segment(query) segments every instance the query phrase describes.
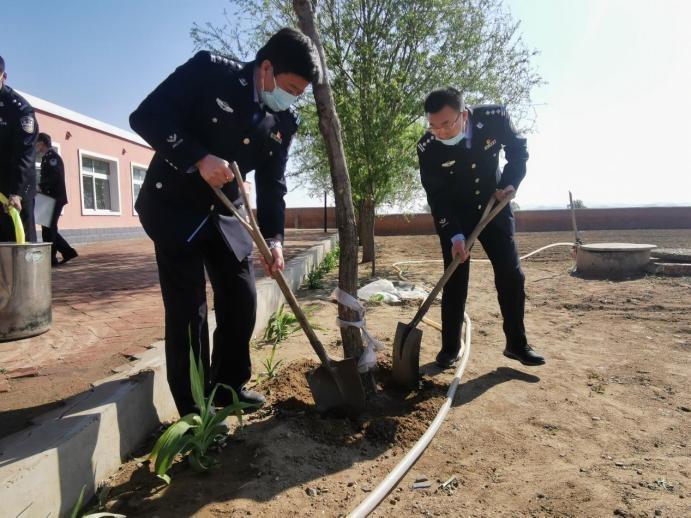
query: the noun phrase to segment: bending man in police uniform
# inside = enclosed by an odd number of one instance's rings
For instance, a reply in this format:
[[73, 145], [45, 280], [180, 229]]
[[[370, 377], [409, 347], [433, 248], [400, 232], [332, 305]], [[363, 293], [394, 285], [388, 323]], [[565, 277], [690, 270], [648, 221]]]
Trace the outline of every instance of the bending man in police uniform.
[[[227, 162], [236, 161], [243, 175], [254, 169], [258, 224], [273, 253], [272, 270], [283, 269], [282, 244], [283, 240], [286, 185], [284, 175], [290, 143], [300, 121], [290, 107], [310, 82], [319, 76], [318, 58], [309, 38], [294, 29], [281, 29], [259, 50], [253, 62], [241, 63], [202, 51], [178, 68], [150, 94], [130, 117], [131, 127], [152, 145], [155, 151], [136, 204], [136, 209], [145, 230], [154, 242], [165, 311], [165, 338], [168, 381], [179, 412], [183, 415], [194, 408], [190, 388], [188, 357], [190, 339], [195, 354], [201, 353], [211, 387], [220, 382], [233, 386], [242, 401], [264, 404], [263, 395], [243, 388], [251, 375], [249, 344], [255, 322], [256, 304], [255, 280], [252, 265], [252, 242], [248, 234], [221, 204], [209, 186], [220, 187], [240, 209], [242, 201]], [[213, 353], [209, 363], [205, 268], [213, 289], [216, 320]], [[223, 406], [231, 401], [229, 391], [218, 390], [216, 404]]]
[[[54, 199], [55, 203], [51, 220], [49, 227], [42, 226], [42, 242], [52, 242], [52, 265], [56, 266], [65, 263], [79, 255], [59, 233], [58, 228], [58, 223], [63, 207], [68, 203], [65, 180], [64, 165], [62, 158], [52, 147], [52, 140], [49, 134], [39, 133], [36, 145], [37, 152], [42, 155], [41, 160], [41, 172], [39, 186], [40, 192]], [[63, 259], [58, 262], [57, 255], [59, 251]]]
[[[0, 56], [0, 191], [9, 199], [9, 205], [19, 210], [27, 242], [36, 242], [36, 233], [34, 219], [34, 199], [36, 188], [35, 153], [34, 146], [38, 132], [38, 128], [33, 109], [29, 103], [5, 83], [7, 77], [4, 60]], [[16, 237], [11, 219], [0, 206], [0, 241], [15, 241]]]
[[[516, 190], [525, 175], [528, 156], [526, 140], [518, 135], [504, 106], [486, 105], [465, 109], [461, 93], [451, 87], [431, 92], [426, 99], [424, 106], [430, 129], [417, 144], [422, 181], [440, 240], [444, 262], [447, 267], [456, 255], [461, 255], [463, 260], [443, 290], [442, 301], [442, 348], [435, 359], [441, 367], [450, 367], [455, 363], [460, 349], [460, 337], [469, 278], [469, 255], [465, 247], [465, 240], [479, 220], [491, 195], [501, 200]], [[514, 238], [514, 218], [508, 204], [478, 237], [492, 264], [506, 339], [505, 356], [519, 361], [525, 365], [542, 365], [545, 360], [528, 345], [524, 325], [524, 279]], [[507, 162], [502, 172], [499, 168], [499, 152], [503, 147]]]

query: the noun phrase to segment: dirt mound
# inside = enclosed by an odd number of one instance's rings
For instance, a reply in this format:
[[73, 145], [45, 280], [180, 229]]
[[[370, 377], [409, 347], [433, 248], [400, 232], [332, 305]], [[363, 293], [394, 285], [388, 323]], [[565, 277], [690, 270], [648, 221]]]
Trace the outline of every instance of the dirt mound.
[[444, 399], [447, 387], [424, 377], [420, 389], [412, 392], [401, 392], [391, 382], [391, 363], [385, 360], [381, 362], [375, 376], [378, 388], [376, 395], [369, 399], [366, 411], [357, 417], [346, 417], [335, 414], [321, 414], [316, 411], [313, 399], [305, 378], [308, 372], [318, 367], [317, 363], [310, 360], [297, 360], [284, 367], [278, 376], [265, 385], [269, 398], [278, 418], [289, 420], [292, 427], [304, 435], [322, 443], [343, 446], [360, 446], [365, 441], [375, 445], [395, 445], [406, 447], [417, 441], [431, 423]]

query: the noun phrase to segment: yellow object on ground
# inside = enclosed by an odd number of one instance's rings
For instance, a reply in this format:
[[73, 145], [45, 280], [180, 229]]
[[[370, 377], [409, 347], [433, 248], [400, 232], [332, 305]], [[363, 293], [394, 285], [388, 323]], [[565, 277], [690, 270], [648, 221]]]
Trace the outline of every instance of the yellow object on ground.
[[25, 244], [25, 234], [22, 221], [21, 222], [19, 211], [14, 207], [8, 207], [9, 201], [7, 197], [2, 193], [0, 193], [0, 204], [6, 207], [8, 212], [13, 222], [15, 232], [15, 236], [17, 244]]

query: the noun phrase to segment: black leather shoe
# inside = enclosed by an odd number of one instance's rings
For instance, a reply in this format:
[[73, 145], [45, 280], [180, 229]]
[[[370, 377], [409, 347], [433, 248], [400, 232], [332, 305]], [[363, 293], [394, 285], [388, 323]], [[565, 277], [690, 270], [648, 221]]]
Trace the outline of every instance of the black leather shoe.
[[517, 361], [527, 366], [536, 366], [545, 364], [545, 359], [531, 348], [530, 345], [527, 344], [522, 347], [508, 347], [503, 351], [504, 356]]
[[76, 250], [72, 249], [72, 250], [63, 255], [62, 260], [59, 264], [64, 264], [70, 260], [79, 256]]
[[454, 353], [448, 353], [442, 350], [437, 354], [436, 359], [436, 365], [444, 369], [452, 368], [456, 363], [458, 359], [458, 353], [452, 354]]

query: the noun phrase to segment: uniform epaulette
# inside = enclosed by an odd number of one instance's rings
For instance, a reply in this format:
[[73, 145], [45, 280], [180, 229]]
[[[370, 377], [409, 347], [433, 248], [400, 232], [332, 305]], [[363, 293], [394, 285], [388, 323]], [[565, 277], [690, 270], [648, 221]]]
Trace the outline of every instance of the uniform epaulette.
[[418, 149], [421, 153], [426, 151], [427, 147], [435, 138], [431, 133], [427, 132], [426, 132], [420, 140], [418, 141], [417, 146]]
[[227, 66], [234, 70], [238, 70], [242, 69], [242, 62], [239, 61], [232, 58], [227, 57], [214, 53], [210, 53], [210, 59], [212, 63], [222, 64]]
[[506, 115], [506, 110], [505, 106], [492, 104], [486, 105], [478, 105], [473, 108], [473, 112], [476, 116], [480, 115], [488, 117], [499, 115], [503, 117]]

